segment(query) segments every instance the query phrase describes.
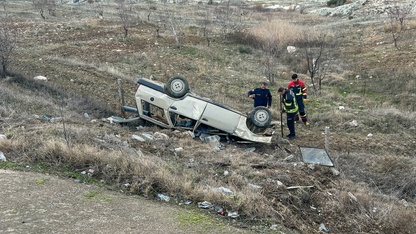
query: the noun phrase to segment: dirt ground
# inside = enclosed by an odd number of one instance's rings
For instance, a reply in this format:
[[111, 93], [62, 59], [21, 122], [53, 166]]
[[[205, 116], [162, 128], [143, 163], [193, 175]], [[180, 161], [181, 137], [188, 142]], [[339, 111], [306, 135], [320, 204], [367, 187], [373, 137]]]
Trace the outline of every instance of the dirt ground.
[[129, 196], [94, 185], [77, 183], [71, 180], [43, 174], [30, 172], [24, 172], [0, 169], [0, 233], [149, 233], [223, 233], [227, 232], [236, 233], [252, 233], [245, 229], [240, 229], [213, 219], [192, 213], [189, 209], [174, 207], [168, 204], [151, 200], [136, 196]]

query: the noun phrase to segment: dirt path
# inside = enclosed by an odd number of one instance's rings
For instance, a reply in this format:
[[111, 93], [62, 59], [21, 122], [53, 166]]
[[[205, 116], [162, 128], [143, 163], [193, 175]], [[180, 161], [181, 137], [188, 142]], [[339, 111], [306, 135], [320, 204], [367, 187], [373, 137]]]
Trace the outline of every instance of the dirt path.
[[247, 230], [238, 229], [192, 211], [136, 196], [128, 196], [93, 185], [76, 183], [71, 180], [64, 179], [54, 176], [29, 172], [24, 172], [0, 169], [0, 233], [145, 233], [149, 234], [157, 233], [251, 233]]

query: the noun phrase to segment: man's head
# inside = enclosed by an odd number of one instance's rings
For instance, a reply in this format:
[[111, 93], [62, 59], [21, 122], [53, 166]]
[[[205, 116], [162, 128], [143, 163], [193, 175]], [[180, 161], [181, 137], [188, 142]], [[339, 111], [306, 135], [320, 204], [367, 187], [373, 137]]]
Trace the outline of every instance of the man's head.
[[267, 83], [266, 82], [262, 82], [260, 87], [262, 88], [260, 89], [265, 89], [267, 85]]
[[293, 74], [291, 78], [292, 78], [293, 81], [297, 81], [298, 79], [298, 75], [297, 74]]
[[278, 93], [282, 95], [285, 91], [285, 88], [281, 87], [278, 89]]

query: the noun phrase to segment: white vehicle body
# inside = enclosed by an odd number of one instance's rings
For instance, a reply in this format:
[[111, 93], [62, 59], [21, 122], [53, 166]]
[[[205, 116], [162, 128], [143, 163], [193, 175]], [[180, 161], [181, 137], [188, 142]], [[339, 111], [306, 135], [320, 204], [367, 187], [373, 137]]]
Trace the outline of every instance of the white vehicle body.
[[[143, 78], [139, 78], [137, 89], [135, 96], [137, 109], [140, 118], [165, 128], [186, 128], [194, 132], [201, 127], [209, 127], [211, 131], [218, 131], [219, 134], [224, 133], [246, 140], [256, 142], [267, 143], [271, 143], [271, 136], [264, 136], [253, 133], [247, 126], [247, 115], [220, 104], [213, 102], [209, 99], [203, 98], [192, 93], [182, 90], [183, 83], [178, 84], [181, 86], [172, 87], [175, 89], [176, 87], [185, 93], [179, 95], [182, 97], [172, 97], [164, 84]], [[260, 111], [255, 115], [262, 117], [265, 111]], [[182, 82], [187, 80], [176, 80], [174, 81]], [[177, 83], [171, 83], [170, 85], [177, 85]]]

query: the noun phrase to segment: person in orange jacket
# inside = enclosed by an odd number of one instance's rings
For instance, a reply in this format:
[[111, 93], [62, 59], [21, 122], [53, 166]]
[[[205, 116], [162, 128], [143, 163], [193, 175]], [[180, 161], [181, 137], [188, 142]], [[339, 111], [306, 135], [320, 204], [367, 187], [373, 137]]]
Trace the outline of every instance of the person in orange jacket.
[[288, 83], [288, 89], [292, 90], [295, 93], [296, 99], [298, 106], [298, 113], [296, 113], [295, 117], [295, 121], [299, 121], [299, 117], [301, 118], [303, 123], [307, 126], [309, 125], [308, 119], [307, 116], [305, 109], [305, 103], [307, 99], [307, 89], [304, 82], [299, 79], [297, 74], [293, 74], [292, 76], [292, 80]]

